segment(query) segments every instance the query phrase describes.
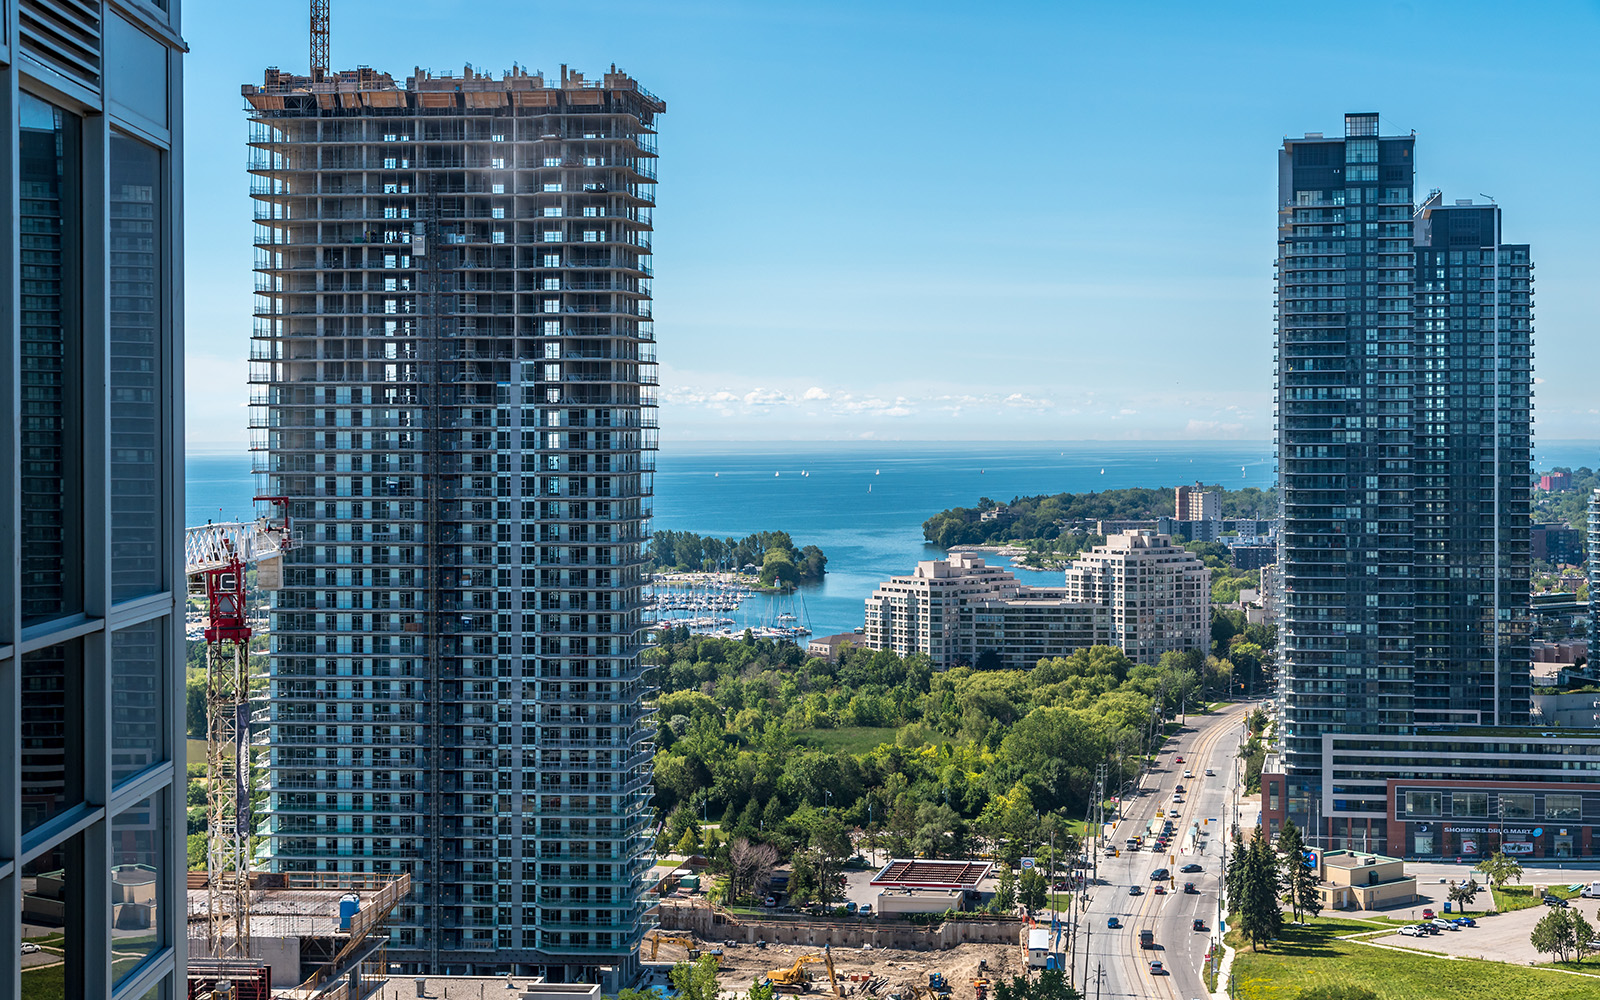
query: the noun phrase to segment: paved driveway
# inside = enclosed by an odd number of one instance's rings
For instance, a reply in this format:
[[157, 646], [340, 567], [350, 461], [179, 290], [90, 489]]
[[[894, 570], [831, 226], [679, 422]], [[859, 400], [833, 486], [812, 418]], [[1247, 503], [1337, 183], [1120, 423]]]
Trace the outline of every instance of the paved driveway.
[[[1536, 952], [1529, 940], [1533, 926], [1548, 912], [1546, 907], [1538, 906], [1490, 917], [1473, 915], [1479, 926], [1417, 938], [1395, 934], [1366, 939], [1380, 943], [1459, 956], [1520, 964], [1551, 961], [1551, 956]], [[1585, 918], [1594, 923], [1593, 903], [1582, 906]], [[1388, 917], [1402, 916], [1401, 912], [1389, 912]]]

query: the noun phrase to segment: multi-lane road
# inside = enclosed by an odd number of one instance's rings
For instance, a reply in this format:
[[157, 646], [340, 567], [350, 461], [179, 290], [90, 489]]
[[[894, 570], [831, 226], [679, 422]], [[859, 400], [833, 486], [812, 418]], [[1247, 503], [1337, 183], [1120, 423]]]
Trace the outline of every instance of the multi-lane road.
[[[1237, 804], [1238, 749], [1249, 704], [1235, 704], [1209, 716], [1189, 716], [1185, 727], [1169, 742], [1137, 787], [1124, 793], [1121, 814], [1103, 842], [1119, 849], [1118, 857], [1101, 849], [1089, 892], [1090, 901], [1079, 917], [1078, 946], [1068, 953], [1074, 960], [1073, 980], [1088, 998], [1175, 998], [1179, 1000], [1208, 996], [1202, 974], [1206, 954], [1216, 935], [1223, 847]], [[1160, 853], [1149, 842], [1139, 851], [1126, 851], [1126, 840], [1144, 834], [1159, 808], [1173, 822], [1173, 837]], [[1154, 933], [1154, 949], [1141, 948], [1140, 931]], [[1152, 871], [1169, 868], [1169, 878], [1152, 881]], [[1153, 975], [1150, 962], [1161, 961], [1166, 974]], [[1201, 865], [1201, 872], [1186, 874], [1179, 870], [1189, 864]], [[1197, 842], [1185, 834], [1198, 824], [1201, 834]], [[1185, 882], [1194, 882], [1195, 893], [1182, 892]], [[1184, 789], [1181, 802], [1173, 801], [1180, 784]], [[1119, 930], [1108, 927], [1113, 916], [1122, 925]], [[1195, 931], [1194, 920], [1203, 920], [1204, 931]], [[1157, 895], [1157, 884], [1168, 890]], [[1129, 894], [1134, 885], [1141, 894]]]

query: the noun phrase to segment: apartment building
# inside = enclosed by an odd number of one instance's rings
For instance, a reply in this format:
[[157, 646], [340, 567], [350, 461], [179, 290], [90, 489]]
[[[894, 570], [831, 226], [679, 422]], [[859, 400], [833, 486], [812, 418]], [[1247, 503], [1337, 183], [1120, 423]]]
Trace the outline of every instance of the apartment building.
[[1042, 659], [1067, 655], [1075, 650], [1111, 643], [1111, 610], [1103, 605], [1082, 603], [1069, 598], [1064, 588], [1023, 587], [1011, 597], [971, 600], [962, 607], [958, 660], [998, 669], [1030, 670]]
[[1210, 572], [1196, 556], [1172, 542], [1169, 536], [1143, 530], [1109, 535], [1105, 543], [1076, 558], [1065, 574], [1065, 596], [1069, 601], [1107, 607], [1111, 616], [1111, 643], [1120, 646], [1131, 659], [1142, 664], [1156, 664], [1164, 653], [1208, 648], [1210, 640]]
[[1505, 243], [1500, 207], [1431, 195], [1415, 208], [1416, 135], [1380, 135], [1378, 114], [1347, 114], [1342, 138], [1313, 133], [1284, 141], [1279, 157], [1277, 404], [1281, 520], [1276, 573], [1280, 618], [1278, 666], [1288, 816], [1307, 823], [1324, 782], [1323, 737], [1344, 732], [1396, 737], [1426, 726], [1525, 725], [1529, 719], [1528, 624], [1532, 263], [1527, 245]]
[[652, 731], [640, 588], [656, 447], [656, 365], [651, 309], [651, 217], [655, 195], [655, 124], [666, 105], [615, 66], [595, 80], [563, 66], [558, 77], [529, 72], [391, 75], [367, 68], [303, 77], [268, 69], [261, 85], [246, 85], [258, 290], [252, 362], [252, 442], [263, 494], [286, 497], [299, 539], [272, 605], [265, 863], [274, 871], [411, 872], [415, 891], [391, 921], [390, 962], [407, 973], [544, 975], [552, 982], [607, 981], [608, 992], [632, 982], [644, 929]]
[[969, 602], [1003, 600], [1013, 597], [1023, 588], [1013, 574], [999, 566], [987, 566], [983, 558], [971, 553], [953, 552], [944, 560], [919, 561], [911, 575], [892, 577], [866, 598], [863, 645], [875, 649], [891, 650], [903, 656], [918, 652], [928, 656], [936, 667], [943, 668], [967, 661], [962, 657], [970, 655], [971, 644], [963, 639], [961, 611]]
[[1175, 508], [1174, 519], [1180, 521], [1219, 521], [1222, 517], [1219, 494], [1213, 491], [1203, 490], [1198, 483], [1194, 487], [1178, 486], [1175, 490]]
[[182, 54], [178, 0], [119, 5], [0, 0], [0, 63], [9, 156], [0, 161], [12, 207], [0, 216], [0, 271], [8, 349], [0, 353], [0, 409], [7, 413], [0, 462], [0, 531], [9, 553], [0, 582], [0, 996], [176, 1000], [185, 972], [183, 565]]

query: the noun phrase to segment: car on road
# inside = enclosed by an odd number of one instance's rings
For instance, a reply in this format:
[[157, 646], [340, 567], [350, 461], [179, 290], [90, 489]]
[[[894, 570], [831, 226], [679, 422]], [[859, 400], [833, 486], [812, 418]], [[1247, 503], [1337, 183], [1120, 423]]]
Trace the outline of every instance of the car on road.
[[1167, 889], [1164, 885], [1158, 884], [1154, 886], [1153, 892], [1157, 895], [1163, 895], [1167, 894]]
[[1166, 975], [1166, 972], [1161, 961], [1150, 961], [1150, 974], [1154, 976]]
[[1175, 763], [1181, 764], [1185, 762], [1185, 758], [1180, 755], [1175, 757]]
[[1153, 870], [1150, 874], [1150, 879], [1155, 880], [1166, 879], [1170, 877], [1170, 870], [1164, 867]]
[[1192, 922], [1193, 931], [1202, 932], [1207, 930], [1204, 920], [1201, 918], [1194, 918]]
[[1184, 778], [1189, 779], [1193, 779], [1193, 772], [1190, 770], [1185, 770], [1184, 774]]
[[1174, 791], [1181, 794], [1186, 790], [1184, 785], [1179, 784], [1175, 787]]
[[1128, 894], [1131, 896], [1138, 896], [1143, 894], [1144, 890], [1138, 884], [1130, 885]]
[[1215, 776], [1215, 771], [1210, 768], [1206, 768], [1204, 774], [1207, 776]]
[[1107, 926], [1111, 929], [1118, 929], [1122, 927], [1122, 925], [1118, 917], [1112, 915], [1108, 920]]
[[1190, 863], [1183, 866], [1178, 870], [1183, 873], [1198, 873], [1203, 872], [1203, 866], [1195, 863]]
[[1181, 805], [1184, 801], [1183, 796], [1175, 794], [1172, 801], [1174, 805]]
[[1183, 891], [1186, 894], [1198, 894], [1198, 890], [1193, 882], [1184, 882]]

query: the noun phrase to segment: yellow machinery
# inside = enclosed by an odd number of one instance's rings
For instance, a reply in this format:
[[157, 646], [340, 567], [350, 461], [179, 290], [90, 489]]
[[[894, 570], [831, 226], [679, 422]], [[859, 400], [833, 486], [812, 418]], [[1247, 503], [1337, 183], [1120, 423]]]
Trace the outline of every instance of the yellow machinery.
[[842, 993], [839, 986], [836, 978], [835, 969], [831, 953], [831, 946], [825, 944], [824, 953], [825, 962], [829, 977], [831, 991], [835, 997], [842, 997]]
[[698, 945], [693, 938], [684, 936], [665, 936], [658, 933], [652, 937], [650, 959], [653, 963], [656, 959], [659, 948], [662, 944], [677, 945], [684, 947], [688, 950], [689, 961], [697, 960], [700, 954]]
[[785, 969], [776, 969], [770, 970], [767, 977], [773, 986], [789, 992], [803, 991], [809, 985], [809, 977], [804, 969], [805, 965], [824, 961], [820, 955], [802, 955], [797, 958], [793, 966]]

